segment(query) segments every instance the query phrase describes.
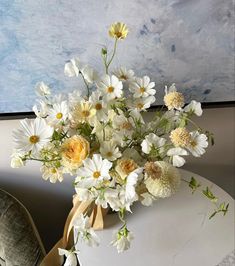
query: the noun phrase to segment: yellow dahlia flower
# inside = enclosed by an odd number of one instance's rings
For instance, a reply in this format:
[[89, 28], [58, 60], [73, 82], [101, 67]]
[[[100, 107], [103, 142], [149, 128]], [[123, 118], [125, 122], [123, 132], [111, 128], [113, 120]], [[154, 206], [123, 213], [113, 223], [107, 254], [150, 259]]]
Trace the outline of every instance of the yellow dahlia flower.
[[71, 169], [75, 169], [80, 166], [81, 166], [83, 160], [87, 158], [88, 155], [90, 150], [90, 146], [88, 141], [84, 138], [81, 136], [75, 135], [65, 140], [61, 147], [61, 149], [62, 161], [65, 166]]
[[109, 33], [110, 37], [118, 39], [125, 39], [128, 33], [128, 29], [126, 25], [126, 24], [119, 22], [115, 22], [117, 23], [112, 24], [109, 30]]
[[145, 184], [147, 189], [153, 196], [162, 198], [169, 197], [174, 193], [175, 193], [178, 188], [180, 184], [180, 174], [178, 170], [170, 164], [163, 161], [158, 161], [151, 163], [151, 165], [146, 165], [145, 170]]
[[135, 162], [135, 161], [131, 159], [127, 159], [126, 158], [122, 159], [119, 159], [117, 162], [117, 166], [115, 168], [116, 172], [119, 174], [122, 179], [124, 179], [133, 171], [138, 168], [138, 166]]

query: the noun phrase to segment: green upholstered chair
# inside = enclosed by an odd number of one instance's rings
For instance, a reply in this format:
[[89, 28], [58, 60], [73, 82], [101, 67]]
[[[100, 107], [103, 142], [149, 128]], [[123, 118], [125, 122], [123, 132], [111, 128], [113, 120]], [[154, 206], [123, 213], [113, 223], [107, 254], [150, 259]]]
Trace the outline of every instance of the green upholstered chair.
[[23, 205], [15, 198], [6, 192], [0, 189], [0, 266], [32, 266], [39, 265], [45, 255], [45, 250], [40, 239], [38, 232], [31, 217], [29, 213]]

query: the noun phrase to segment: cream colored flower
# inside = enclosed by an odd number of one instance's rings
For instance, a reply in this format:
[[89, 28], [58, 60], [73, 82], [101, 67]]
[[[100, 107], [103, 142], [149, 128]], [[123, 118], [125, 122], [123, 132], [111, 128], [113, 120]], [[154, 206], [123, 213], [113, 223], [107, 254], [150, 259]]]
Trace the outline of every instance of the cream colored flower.
[[134, 71], [130, 69], [131, 70], [127, 70], [127, 68], [125, 67], [122, 67], [115, 69], [113, 72], [114, 75], [120, 80], [124, 82], [127, 81], [132, 81], [134, 78]]
[[71, 169], [75, 169], [81, 166], [83, 160], [87, 158], [88, 155], [90, 150], [90, 146], [88, 141], [84, 138], [81, 136], [75, 135], [65, 140], [61, 147], [62, 163], [63, 163], [65, 167], [67, 167]]
[[42, 166], [41, 169], [42, 174], [42, 178], [45, 180], [46, 180], [50, 179], [48, 180], [52, 183], [56, 183], [57, 181], [62, 182], [63, 180], [63, 176], [62, 169], [53, 167]]
[[151, 165], [147, 164], [145, 168], [145, 183], [146, 187], [148, 190], [153, 196], [163, 198], [168, 197], [175, 193], [178, 188], [180, 184], [180, 174], [178, 170], [170, 164], [163, 161], [159, 161], [155, 162], [152, 162]]
[[186, 128], [181, 128], [181, 127], [179, 128], [174, 129], [176, 130], [171, 131], [170, 136], [170, 138], [173, 144], [177, 147], [185, 147], [189, 146], [192, 140], [190, 133], [188, 132]]
[[79, 104], [75, 105], [74, 109], [72, 113], [72, 118], [75, 124], [79, 123], [83, 123], [87, 122], [88, 123], [92, 123], [92, 120], [95, 114], [96, 114], [96, 110], [90, 102], [86, 101], [81, 101]]
[[127, 158], [122, 158], [124, 159], [119, 159], [117, 162], [117, 167], [116, 165], [115, 169], [122, 179], [124, 179], [132, 172], [136, 169], [138, 168], [138, 166], [134, 160]]
[[121, 22], [117, 22], [115, 23], [110, 26], [109, 33], [110, 37], [118, 39], [125, 39], [128, 33], [128, 29], [126, 25], [127, 24], [125, 24]]
[[182, 93], [178, 92], [177, 91], [175, 85], [176, 84], [172, 84], [168, 91], [168, 89], [166, 85], [165, 90], [164, 102], [168, 109], [169, 110], [175, 109], [180, 110], [184, 105], [184, 97]]

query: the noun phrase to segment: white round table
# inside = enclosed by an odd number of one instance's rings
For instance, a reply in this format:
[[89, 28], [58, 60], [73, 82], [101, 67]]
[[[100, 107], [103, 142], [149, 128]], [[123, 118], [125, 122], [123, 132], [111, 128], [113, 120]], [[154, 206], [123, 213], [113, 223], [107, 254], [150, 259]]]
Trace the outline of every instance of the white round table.
[[97, 232], [101, 240], [100, 246], [96, 248], [91, 248], [79, 242], [77, 247], [80, 251], [78, 256], [81, 266], [151, 266], [202, 266], [231, 265], [221, 263], [229, 254], [233, 254], [234, 246], [234, 199], [216, 185], [202, 177], [184, 170], [180, 170], [184, 179], [189, 180], [193, 176], [201, 183], [202, 187], [209, 186], [217, 197], [222, 201], [228, 202], [230, 205], [229, 210], [226, 216], [219, 214], [210, 220], [208, 218], [213, 211], [214, 206], [206, 197], [202, 195], [200, 188], [192, 195], [191, 191], [186, 182], [182, 182], [180, 189], [175, 195], [170, 198], [158, 200], [151, 207], [145, 207], [138, 203], [133, 206], [133, 213], [127, 216], [128, 228], [134, 233], [135, 237], [131, 244], [131, 248], [124, 253], [118, 254], [116, 249], [109, 244], [112, 238], [113, 232], [117, 230], [121, 224], [116, 214], [110, 214], [105, 217], [105, 229]]

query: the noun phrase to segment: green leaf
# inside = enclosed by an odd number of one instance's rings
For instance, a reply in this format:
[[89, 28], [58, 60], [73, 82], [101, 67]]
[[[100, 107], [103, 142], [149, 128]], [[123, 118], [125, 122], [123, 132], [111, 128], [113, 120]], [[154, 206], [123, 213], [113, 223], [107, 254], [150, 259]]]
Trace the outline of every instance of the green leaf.
[[207, 186], [206, 188], [207, 189], [202, 191], [205, 196], [213, 202], [216, 203], [218, 200], [210, 190]]
[[189, 186], [192, 190], [192, 195], [196, 190], [196, 189], [200, 187], [201, 185], [201, 184], [197, 182], [197, 180], [193, 177], [191, 177], [191, 179], [189, 183]]
[[214, 212], [210, 215], [209, 219], [212, 219], [217, 213], [217, 211]]

